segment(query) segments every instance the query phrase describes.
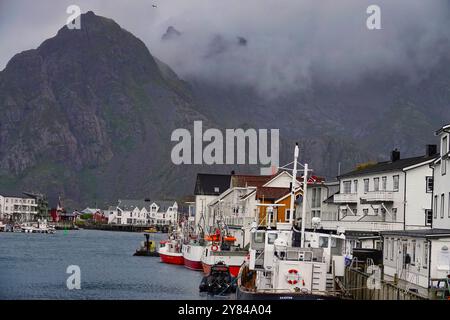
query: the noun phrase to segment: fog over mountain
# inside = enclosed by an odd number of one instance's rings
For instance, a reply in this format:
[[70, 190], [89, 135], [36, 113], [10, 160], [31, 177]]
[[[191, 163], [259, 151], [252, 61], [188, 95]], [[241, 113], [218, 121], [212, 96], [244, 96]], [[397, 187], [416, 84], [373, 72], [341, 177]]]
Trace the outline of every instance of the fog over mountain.
[[[154, 55], [167, 63], [183, 78], [197, 78], [220, 82], [254, 86], [260, 94], [271, 97], [298, 89], [307, 89], [314, 79], [335, 82], [357, 81], [368, 74], [396, 73], [407, 76], [408, 81], [416, 81], [427, 73], [449, 49], [449, 0], [426, 1], [417, 0], [379, 1], [346, 0], [338, 2], [329, 0], [320, 1], [282, 0], [212, 1], [208, 0], [124, 1], [91, 1], [76, 1], [82, 11], [94, 10], [98, 14], [112, 18], [144, 41]], [[0, 37], [3, 43], [0, 53], [0, 68], [17, 52], [34, 47], [50, 36], [65, 22], [68, 15], [65, 10], [73, 1], [42, 0], [38, 2], [5, 0], [0, 3]], [[382, 30], [370, 30], [366, 29], [367, 7], [375, 3], [381, 7]], [[225, 46], [214, 54], [210, 54], [212, 43], [219, 35], [225, 43], [232, 43], [240, 36], [248, 41], [245, 46]], [[169, 26], [173, 26], [184, 35], [173, 41], [162, 41], [161, 36]], [[158, 8], [151, 7], [154, 2]]]

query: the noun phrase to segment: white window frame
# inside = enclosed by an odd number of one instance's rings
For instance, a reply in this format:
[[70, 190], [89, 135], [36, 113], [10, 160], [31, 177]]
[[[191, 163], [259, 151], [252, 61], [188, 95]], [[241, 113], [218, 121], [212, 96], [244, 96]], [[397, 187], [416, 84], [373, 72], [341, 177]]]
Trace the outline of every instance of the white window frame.
[[[286, 222], [290, 221], [290, 217], [291, 211], [290, 209], [286, 209], [285, 212], [285, 220]], [[289, 217], [288, 215], [289, 213]]]
[[370, 181], [369, 179], [365, 179], [363, 180], [364, 188], [364, 193], [365, 193], [369, 192], [370, 188]]
[[447, 160], [446, 156], [448, 152], [448, 136], [446, 135], [442, 137], [441, 148], [441, 175], [446, 175]]
[[394, 192], [398, 192], [399, 191], [400, 181], [400, 176], [398, 175], [394, 175], [393, 178], [393, 190]]
[[380, 179], [379, 177], [375, 177], [374, 179], [373, 177], [374, 185], [374, 191], [379, 191], [380, 189]]
[[433, 180], [433, 176], [427, 176], [426, 179], [426, 193], [432, 193], [433, 191], [433, 184], [434, 184]]

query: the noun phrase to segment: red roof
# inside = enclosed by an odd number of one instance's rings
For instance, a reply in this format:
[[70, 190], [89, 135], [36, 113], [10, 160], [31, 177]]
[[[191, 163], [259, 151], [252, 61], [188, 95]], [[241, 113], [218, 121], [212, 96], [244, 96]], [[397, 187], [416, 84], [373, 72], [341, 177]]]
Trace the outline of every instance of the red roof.
[[259, 175], [233, 175], [232, 178], [232, 186], [235, 187], [260, 187], [262, 186], [274, 177], [274, 175], [263, 175], [265, 176]]

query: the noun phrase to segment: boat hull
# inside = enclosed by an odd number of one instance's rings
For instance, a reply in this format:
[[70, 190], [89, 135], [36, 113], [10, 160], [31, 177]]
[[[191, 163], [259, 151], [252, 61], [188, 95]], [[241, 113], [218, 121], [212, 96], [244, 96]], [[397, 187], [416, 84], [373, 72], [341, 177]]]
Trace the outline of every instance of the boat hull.
[[197, 271], [201, 271], [203, 270], [201, 261], [194, 261], [184, 258], [184, 266], [189, 269], [192, 270]]
[[202, 246], [196, 245], [186, 244], [188, 245], [183, 245], [183, 247], [182, 252], [183, 250], [184, 263], [185, 267], [191, 270], [199, 271], [203, 271], [201, 259], [202, 258], [203, 248]]
[[184, 265], [184, 259], [182, 255], [180, 254], [173, 255], [159, 252], [159, 254], [161, 262], [169, 264], [182, 265]]
[[236, 299], [239, 300], [300, 300], [342, 300], [341, 298], [333, 295], [328, 295], [305, 293], [272, 293], [252, 292], [245, 290], [238, 286], [236, 293]]

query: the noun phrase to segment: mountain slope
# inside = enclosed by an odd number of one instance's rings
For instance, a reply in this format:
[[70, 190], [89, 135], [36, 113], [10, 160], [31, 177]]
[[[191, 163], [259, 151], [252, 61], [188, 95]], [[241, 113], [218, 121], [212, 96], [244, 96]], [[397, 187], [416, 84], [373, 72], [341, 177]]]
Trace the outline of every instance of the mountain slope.
[[169, 78], [164, 74], [146, 47], [141, 41], [112, 21], [90, 12], [82, 16], [82, 30], [73, 30], [63, 27], [55, 37], [44, 42], [39, 48], [20, 53], [14, 57], [0, 74], [0, 111], [3, 116], [0, 120], [0, 191], [39, 189], [49, 193], [54, 198], [59, 193], [77, 203], [91, 201], [103, 202], [129, 196], [142, 197], [160, 193], [162, 189], [167, 190], [177, 173], [177, 168], [170, 168], [170, 134], [175, 128], [191, 126], [194, 120], [208, 120], [199, 113], [183, 82], [175, 78]]

